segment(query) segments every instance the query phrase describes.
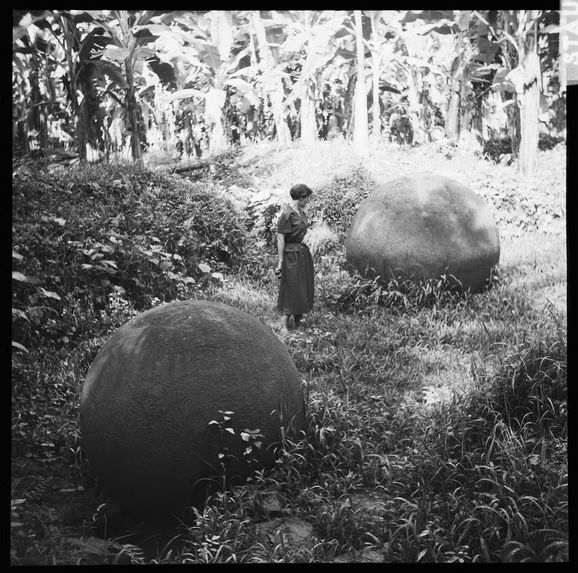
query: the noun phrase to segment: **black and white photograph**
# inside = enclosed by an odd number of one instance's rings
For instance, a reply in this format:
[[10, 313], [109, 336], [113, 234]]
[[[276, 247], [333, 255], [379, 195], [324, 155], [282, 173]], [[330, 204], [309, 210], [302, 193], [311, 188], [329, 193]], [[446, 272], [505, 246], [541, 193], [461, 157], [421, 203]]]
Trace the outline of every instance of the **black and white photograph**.
[[564, 0], [549, 10], [13, 10], [12, 71], [10, 566], [250, 564], [569, 563], [567, 345], [568, 306], [567, 175], [572, 166], [567, 148], [567, 99], [578, 83], [578, 0]]

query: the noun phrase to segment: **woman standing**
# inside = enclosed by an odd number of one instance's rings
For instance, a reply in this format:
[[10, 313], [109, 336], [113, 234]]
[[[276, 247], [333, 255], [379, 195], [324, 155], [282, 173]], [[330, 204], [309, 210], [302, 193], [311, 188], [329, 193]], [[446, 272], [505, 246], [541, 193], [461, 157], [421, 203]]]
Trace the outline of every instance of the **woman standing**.
[[285, 206], [278, 221], [277, 228], [278, 263], [275, 271], [280, 280], [280, 285], [277, 308], [283, 316], [282, 321], [282, 327], [284, 331], [291, 329], [290, 320], [293, 315], [295, 328], [299, 326], [303, 314], [308, 313], [312, 309], [314, 292], [314, 271], [312, 257], [308, 247], [302, 242], [309, 226], [303, 208], [312, 192], [310, 188], [303, 184], [297, 184], [290, 189], [291, 203]]

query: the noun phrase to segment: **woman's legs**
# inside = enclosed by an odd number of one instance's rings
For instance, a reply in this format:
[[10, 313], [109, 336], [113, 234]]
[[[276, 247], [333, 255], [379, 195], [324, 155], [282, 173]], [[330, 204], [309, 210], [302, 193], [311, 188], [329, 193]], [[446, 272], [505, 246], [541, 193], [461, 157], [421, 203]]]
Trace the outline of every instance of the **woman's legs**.
[[287, 314], [283, 314], [281, 317], [280, 325], [282, 330], [286, 331], [290, 330], [290, 316], [292, 315]]
[[287, 331], [292, 330], [299, 327], [301, 323], [303, 315], [299, 314], [292, 315], [290, 314], [284, 314], [281, 316], [280, 325], [282, 330]]

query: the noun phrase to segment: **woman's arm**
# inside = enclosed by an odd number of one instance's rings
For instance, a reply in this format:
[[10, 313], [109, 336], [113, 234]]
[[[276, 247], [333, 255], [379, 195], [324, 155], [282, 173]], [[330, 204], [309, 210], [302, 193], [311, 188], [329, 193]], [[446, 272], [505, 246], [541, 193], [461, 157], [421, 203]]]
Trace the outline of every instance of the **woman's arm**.
[[278, 232], [277, 237], [278, 260], [277, 268], [276, 266], [276, 272], [280, 271], [282, 266], [283, 258], [285, 243], [285, 235]]

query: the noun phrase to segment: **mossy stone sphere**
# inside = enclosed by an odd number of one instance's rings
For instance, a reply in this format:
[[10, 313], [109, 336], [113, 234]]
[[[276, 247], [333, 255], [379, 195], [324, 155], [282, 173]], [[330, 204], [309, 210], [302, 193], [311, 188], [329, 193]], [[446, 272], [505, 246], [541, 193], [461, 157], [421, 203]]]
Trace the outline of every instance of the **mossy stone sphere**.
[[[173, 515], [179, 516], [189, 505], [202, 505], [206, 496], [207, 479], [219, 474], [222, 462], [242, 480], [249, 472], [249, 456], [265, 467], [275, 461], [271, 446], [282, 440], [282, 432], [301, 429], [304, 423], [304, 402], [299, 374], [286, 348], [269, 327], [248, 314], [225, 304], [205, 301], [172, 302], [145, 312], [118, 328], [102, 348], [89, 369], [80, 398], [80, 422], [83, 446], [91, 467], [107, 492], [135, 515], [148, 519], [160, 519]], [[264, 438], [243, 439], [241, 431], [258, 429]]]
[[345, 245], [347, 261], [363, 275], [372, 278], [379, 276], [384, 283], [392, 278], [421, 280], [439, 278], [443, 275], [452, 275], [461, 281], [463, 288], [475, 291], [482, 290], [491, 274], [492, 268], [499, 262], [500, 250], [499, 233], [490, 210], [481, 198], [461, 183], [443, 176], [427, 173], [394, 179], [380, 186], [361, 203], [350, 227]]

